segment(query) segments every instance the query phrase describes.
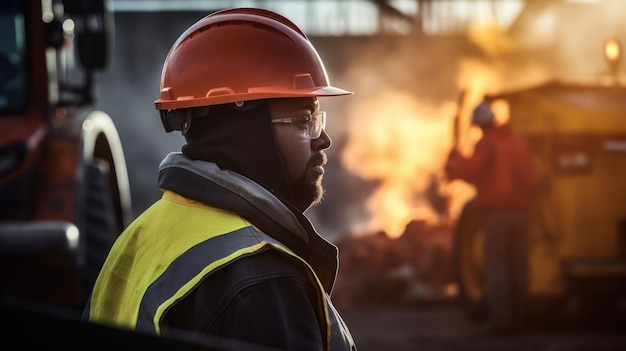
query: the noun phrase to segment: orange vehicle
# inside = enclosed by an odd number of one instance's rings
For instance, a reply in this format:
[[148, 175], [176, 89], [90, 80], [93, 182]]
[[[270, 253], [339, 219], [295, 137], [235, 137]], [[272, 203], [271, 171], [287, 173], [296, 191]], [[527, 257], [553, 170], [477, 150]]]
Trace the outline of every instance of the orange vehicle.
[[111, 18], [104, 1], [5, 0], [0, 7], [0, 298], [78, 308], [82, 308], [101, 265], [111, 244], [131, 219], [131, 206], [127, 171], [120, 139], [110, 116], [93, 108], [93, 74], [106, 67], [111, 40], [109, 30]]

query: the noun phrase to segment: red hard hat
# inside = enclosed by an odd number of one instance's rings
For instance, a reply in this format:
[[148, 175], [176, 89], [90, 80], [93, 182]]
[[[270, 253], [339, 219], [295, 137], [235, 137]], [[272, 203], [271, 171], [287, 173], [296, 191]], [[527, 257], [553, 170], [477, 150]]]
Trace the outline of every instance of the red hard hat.
[[168, 53], [163, 67], [160, 85], [160, 98], [154, 102], [157, 110], [168, 110], [230, 103], [242, 101], [273, 98], [328, 96], [348, 95], [352, 92], [331, 86], [324, 66], [318, 54], [304, 33], [292, 22], [279, 14], [266, 10], [254, 8], [239, 8], [215, 12], [196, 22], [179, 37]]

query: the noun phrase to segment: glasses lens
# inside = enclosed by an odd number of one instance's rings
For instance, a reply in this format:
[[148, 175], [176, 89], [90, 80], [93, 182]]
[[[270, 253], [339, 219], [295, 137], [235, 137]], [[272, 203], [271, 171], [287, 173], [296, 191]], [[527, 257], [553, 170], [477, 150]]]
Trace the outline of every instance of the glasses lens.
[[320, 137], [322, 131], [325, 127], [325, 118], [326, 116], [325, 111], [319, 111], [311, 114], [311, 119], [308, 123], [308, 128], [307, 133], [309, 138], [316, 139]]

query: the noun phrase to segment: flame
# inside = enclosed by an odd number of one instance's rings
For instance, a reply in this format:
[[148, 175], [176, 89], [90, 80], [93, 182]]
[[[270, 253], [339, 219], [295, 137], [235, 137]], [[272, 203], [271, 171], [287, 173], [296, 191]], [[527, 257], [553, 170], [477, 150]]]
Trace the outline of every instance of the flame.
[[405, 92], [389, 91], [382, 93], [377, 97], [355, 107], [347, 123], [351, 137], [341, 156], [342, 161], [348, 170], [367, 180], [375, 180], [381, 183], [365, 205], [372, 215], [369, 223], [365, 226], [365, 230], [374, 231], [384, 229], [390, 237], [397, 237], [401, 235], [407, 223], [416, 218], [434, 221], [437, 216], [426, 200], [417, 194], [421, 194], [429, 184], [430, 176], [435, 175], [440, 171], [451, 143], [451, 136], [449, 123], [455, 107], [452, 102], [438, 107], [424, 105]]
[[[384, 50], [368, 52], [362, 65], [354, 65], [351, 71], [357, 86], [362, 87], [355, 96], [359, 102], [348, 106], [346, 126], [347, 141], [340, 157], [343, 167], [364, 180], [377, 182], [378, 186], [364, 204], [370, 216], [365, 223], [351, 223], [352, 232], [373, 233], [383, 231], [393, 238], [401, 236], [410, 221], [419, 220], [450, 223], [455, 220], [466, 202], [475, 195], [475, 188], [466, 182], [445, 180], [443, 167], [453, 144], [453, 123], [458, 123], [459, 135], [456, 146], [463, 154], [470, 155], [481, 131], [470, 126], [471, 113], [474, 106], [487, 94], [500, 92], [509, 88], [535, 84], [550, 76], [549, 69], [536, 61], [510, 61], [519, 48], [506, 32], [492, 24], [473, 28], [468, 34], [468, 39], [482, 51], [482, 55], [459, 52], [453, 62], [457, 65], [456, 70], [440, 66], [442, 79], [448, 79], [445, 74], [456, 71], [456, 84], [459, 90], [465, 90], [465, 97], [460, 109], [454, 92], [438, 99], [420, 100], [420, 97], [395, 87], [393, 83], [407, 77], [408, 70], [401, 65], [408, 56], [410, 64], [431, 66], [439, 60], [435, 55], [426, 60], [413, 60], [421, 48], [408, 46], [398, 49], [392, 59]], [[445, 199], [446, 213], [442, 216], [433, 207], [426, 194], [434, 179], [438, 180], [439, 195]], [[433, 54], [450, 55], [445, 46], [440, 50], [433, 50]], [[364, 64], [373, 64], [378, 68], [374, 70]], [[454, 118], [458, 112], [459, 122]]]

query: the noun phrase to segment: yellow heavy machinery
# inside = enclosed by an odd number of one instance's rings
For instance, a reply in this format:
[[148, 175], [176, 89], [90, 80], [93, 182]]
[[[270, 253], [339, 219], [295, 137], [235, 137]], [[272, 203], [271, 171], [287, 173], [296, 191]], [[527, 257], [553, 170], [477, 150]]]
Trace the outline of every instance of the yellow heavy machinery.
[[[620, 84], [619, 72], [620, 48], [616, 40], [610, 39], [605, 42], [605, 54], [612, 75], [589, 82], [572, 82], [554, 81], [524, 89], [499, 93], [490, 97], [504, 99], [509, 103], [511, 125], [527, 139], [532, 151], [539, 182], [539, 188], [532, 207], [531, 232], [529, 304], [528, 311], [531, 322], [557, 318], [580, 317], [584, 320], [618, 322], [626, 316], [626, 86]], [[455, 236], [455, 268], [462, 303], [469, 318], [477, 322], [486, 320], [489, 315], [484, 278], [484, 266], [482, 254], [482, 231], [480, 214], [471, 200], [465, 206], [458, 221]]]
[[[514, 128], [526, 137], [531, 147], [540, 184], [532, 210], [530, 263], [529, 312], [532, 320], [575, 317], [621, 320], [625, 312], [626, 292], [626, 89], [616, 77], [587, 83], [554, 81], [525, 89], [494, 94], [491, 98], [504, 98], [510, 105], [510, 120]], [[477, 322], [488, 320], [487, 296], [483, 277], [482, 234], [480, 219], [470, 202], [463, 210], [457, 224], [455, 252], [457, 274], [461, 300], [469, 318]]]

